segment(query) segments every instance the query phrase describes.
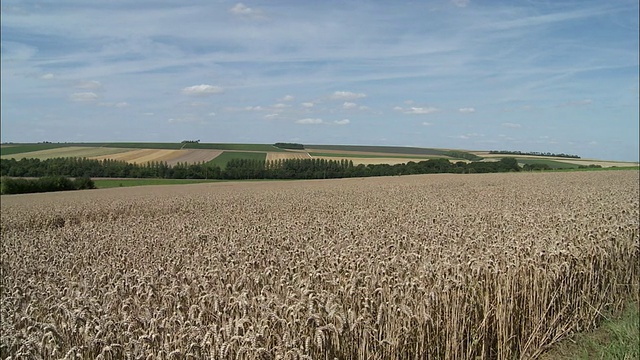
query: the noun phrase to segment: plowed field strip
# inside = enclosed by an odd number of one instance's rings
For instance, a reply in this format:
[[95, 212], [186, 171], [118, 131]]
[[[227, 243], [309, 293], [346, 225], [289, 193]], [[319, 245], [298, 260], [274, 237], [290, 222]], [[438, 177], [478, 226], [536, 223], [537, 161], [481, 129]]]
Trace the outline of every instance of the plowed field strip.
[[169, 161], [188, 153], [188, 150], [177, 150], [155, 149], [141, 149], [139, 150], [133, 150], [123, 153], [110, 156], [104, 156], [96, 157], [96, 159], [109, 159], [120, 160], [135, 163], [144, 163], [154, 161]]
[[180, 163], [187, 163], [191, 164], [195, 163], [206, 162], [213, 160], [223, 152], [222, 150], [211, 150], [199, 149], [197, 150], [180, 150], [182, 155], [167, 161], [167, 164], [171, 166]]

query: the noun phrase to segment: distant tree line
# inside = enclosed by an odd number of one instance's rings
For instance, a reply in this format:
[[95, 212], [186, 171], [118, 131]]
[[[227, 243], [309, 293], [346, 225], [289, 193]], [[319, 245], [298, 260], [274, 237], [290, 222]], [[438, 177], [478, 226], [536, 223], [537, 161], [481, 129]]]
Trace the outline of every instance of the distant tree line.
[[32, 193], [58, 191], [95, 189], [95, 183], [89, 178], [84, 177], [73, 179], [73, 180], [63, 176], [48, 176], [34, 179], [2, 177], [1, 181], [0, 194], [15, 194]]
[[185, 140], [181, 141], [182, 144], [193, 143], [200, 143], [200, 140]]
[[224, 169], [209, 163], [192, 164], [180, 163], [169, 167], [166, 162], [151, 162], [143, 164], [135, 164], [109, 159], [100, 160], [81, 158], [58, 158], [43, 160], [25, 158], [20, 160], [10, 159], [0, 159], [0, 175], [14, 177], [33, 177], [56, 176], [84, 177], [137, 178], [209, 179], [314, 179], [422, 174], [443, 173], [485, 173], [519, 171], [523, 170], [514, 158], [505, 158], [495, 162], [460, 162], [453, 163], [443, 158], [394, 165], [384, 164], [354, 165], [352, 161], [320, 159], [283, 159], [267, 161], [244, 159], [231, 159]]
[[279, 148], [286, 149], [300, 150], [304, 150], [305, 148], [303, 144], [295, 143], [286, 143], [278, 142], [274, 144], [274, 146]]
[[552, 157], [573, 158], [580, 159], [580, 156], [576, 155], [566, 154], [562, 153], [538, 152], [527, 152], [517, 151], [497, 150], [493, 150], [488, 153], [493, 154], [497, 154], [520, 155], [524, 155], [541, 156]]

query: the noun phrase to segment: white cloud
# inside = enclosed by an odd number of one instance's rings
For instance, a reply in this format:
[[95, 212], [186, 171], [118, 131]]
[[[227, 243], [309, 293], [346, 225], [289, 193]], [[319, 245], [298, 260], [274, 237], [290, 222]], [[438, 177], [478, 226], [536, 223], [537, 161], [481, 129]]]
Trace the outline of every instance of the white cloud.
[[242, 3], [237, 3], [236, 5], [229, 9], [229, 12], [235, 15], [239, 16], [250, 17], [259, 18], [263, 17], [262, 11], [252, 8], [247, 6]]
[[102, 84], [98, 81], [83, 81], [78, 83], [77, 83], [75, 87], [79, 89], [93, 90], [97, 90], [102, 88]]
[[291, 106], [286, 104], [280, 103], [276, 104], [275, 103], [272, 107], [276, 109], [283, 109]]
[[459, 112], [464, 113], [474, 113], [476, 111], [475, 108], [471, 107], [464, 107], [466, 108], [461, 108], [460, 107]]
[[50, 73], [48, 73], [43, 75], [42, 74], [41, 79], [49, 80], [54, 78], [54, 74]]
[[399, 106], [396, 106], [392, 109], [398, 111], [403, 111], [403, 108]]
[[506, 122], [501, 124], [502, 126], [512, 128], [520, 128], [521, 126], [521, 124]]
[[301, 119], [296, 121], [296, 123], [301, 124], [307, 125], [316, 124], [322, 124], [323, 122], [323, 120], [318, 118], [304, 118], [306, 119]]
[[279, 116], [279, 114], [275, 113], [271, 113], [273, 114], [268, 114], [263, 117], [266, 119], [270, 119], [275, 118]]
[[415, 115], [429, 114], [434, 113], [438, 111], [438, 109], [434, 107], [412, 107], [409, 109], [404, 111], [405, 114], [417, 114]]
[[294, 96], [290, 95], [285, 95], [284, 97], [278, 100], [278, 101], [283, 102], [289, 102], [294, 100], [295, 99]]
[[187, 95], [198, 96], [205, 96], [222, 93], [224, 91], [222, 87], [204, 84], [202, 84], [183, 88], [182, 92]]
[[155, 114], [152, 112], [146, 112], [144, 113], [143, 114], [143, 115], [148, 116], [152, 116]]
[[357, 107], [357, 104], [352, 102], [344, 102], [343, 107], [345, 109], [352, 109]]
[[429, 126], [434, 125], [432, 123], [428, 122], [424, 122], [421, 124], [425, 126]]
[[130, 105], [126, 102], [119, 102], [114, 105], [114, 106], [120, 108], [126, 107]]
[[314, 107], [314, 103], [310, 102], [305, 102], [301, 104], [304, 107], [309, 108]]
[[335, 124], [340, 125], [346, 125], [350, 123], [350, 120], [348, 119], [344, 119], [342, 120], [338, 120], [334, 121]]
[[82, 92], [80, 93], [75, 93], [70, 95], [70, 99], [73, 101], [78, 102], [92, 102], [98, 100], [99, 96], [96, 93], [92, 92]]
[[216, 114], [215, 112], [211, 112], [207, 114], [212, 117], [217, 115]]
[[344, 100], [348, 101], [350, 100], [354, 100], [366, 97], [366, 94], [362, 93], [355, 93], [347, 91], [335, 91], [330, 97], [331, 99], [336, 100]]
[[250, 15], [253, 11], [252, 9], [246, 6], [242, 3], [238, 3], [228, 11], [232, 13], [238, 15]]
[[246, 106], [244, 109], [244, 110], [249, 111], [262, 111], [264, 108], [261, 106]]

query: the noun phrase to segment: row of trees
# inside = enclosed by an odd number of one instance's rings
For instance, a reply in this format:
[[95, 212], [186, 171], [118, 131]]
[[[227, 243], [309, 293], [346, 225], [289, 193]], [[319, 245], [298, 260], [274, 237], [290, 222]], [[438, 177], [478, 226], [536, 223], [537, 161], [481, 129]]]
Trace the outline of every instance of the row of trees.
[[32, 193], [58, 191], [95, 189], [95, 183], [89, 178], [77, 178], [72, 180], [63, 176], [48, 176], [35, 179], [29, 179], [4, 177], [1, 179], [0, 194], [13, 194]]
[[303, 144], [295, 143], [288, 143], [278, 142], [274, 144], [274, 146], [280, 148], [285, 149], [304, 150], [304, 146]]
[[210, 163], [187, 164], [182, 162], [170, 167], [164, 162], [152, 162], [144, 164], [133, 164], [122, 161], [106, 159], [100, 160], [73, 158], [56, 158], [41, 161], [37, 159], [0, 159], [0, 175], [14, 177], [68, 176], [73, 177], [150, 178], [199, 179], [313, 179], [399, 175], [441, 173], [484, 173], [518, 171], [522, 170], [514, 158], [504, 158], [496, 162], [462, 162], [452, 163], [446, 159], [432, 159], [424, 161], [392, 165], [384, 164], [354, 165], [352, 161], [319, 159], [283, 159], [268, 161], [245, 159], [231, 159], [224, 169]]
[[580, 156], [576, 155], [560, 153], [540, 152], [526, 152], [518, 151], [498, 150], [493, 150], [488, 153], [492, 154], [496, 154], [519, 155], [524, 155], [541, 156], [552, 157], [573, 158], [580, 159]]

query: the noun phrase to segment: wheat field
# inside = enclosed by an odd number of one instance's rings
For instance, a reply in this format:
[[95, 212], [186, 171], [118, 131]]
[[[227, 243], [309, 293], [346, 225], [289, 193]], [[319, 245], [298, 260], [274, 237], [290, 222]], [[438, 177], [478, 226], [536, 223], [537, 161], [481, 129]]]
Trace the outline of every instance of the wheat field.
[[601, 172], [467, 175], [429, 175], [358, 179], [206, 184], [114, 189], [1, 197], [1, 307], [0, 358], [5, 359], [406, 359], [497, 359], [536, 358], [551, 344], [573, 332], [593, 328], [605, 312], [621, 308], [627, 301], [639, 301], [639, 171], [605, 171]]

